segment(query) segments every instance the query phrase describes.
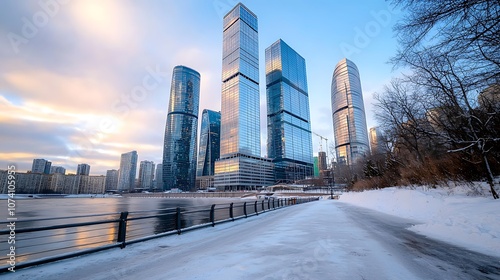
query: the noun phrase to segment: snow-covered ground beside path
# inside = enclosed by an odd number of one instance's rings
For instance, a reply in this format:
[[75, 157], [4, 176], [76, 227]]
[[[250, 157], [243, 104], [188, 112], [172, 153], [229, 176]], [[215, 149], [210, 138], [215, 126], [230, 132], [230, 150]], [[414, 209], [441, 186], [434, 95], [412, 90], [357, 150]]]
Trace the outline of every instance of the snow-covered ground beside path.
[[[340, 201], [404, 218], [412, 219], [421, 222], [409, 228], [417, 233], [463, 247], [475, 251], [494, 256], [500, 256], [500, 200], [495, 200], [485, 190], [483, 195], [479, 195], [467, 186], [459, 186], [451, 188], [428, 188], [424, 187], [406, 188], [389, 188], [360, 192], [346, 192], [340, 196]], [[477, 187], [483, 190], [487, 189], [485, 185]]]

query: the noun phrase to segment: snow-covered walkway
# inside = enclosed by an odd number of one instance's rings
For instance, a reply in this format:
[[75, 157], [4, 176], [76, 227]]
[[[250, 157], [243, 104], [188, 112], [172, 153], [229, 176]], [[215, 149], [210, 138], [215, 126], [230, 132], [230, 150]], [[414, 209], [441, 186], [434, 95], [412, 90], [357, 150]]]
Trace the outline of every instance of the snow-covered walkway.
[[358, 222], [353, 221], [345, 211], [346, 207], [339, 207], [343, 202], [328, 200], [323, 200], [276, 210], [260, 215], [185, 233], [178, 236], [170, 236], [131, 245], [122, 250], [113, 249], [58, 262], [20, 270], [16, 272], [0, 275], [0, 279], [424, 279], [411, 262], [402, 260], [400, 252], [392, 252], [375, 239], [370, 238], [371, 233], [360, 227]]

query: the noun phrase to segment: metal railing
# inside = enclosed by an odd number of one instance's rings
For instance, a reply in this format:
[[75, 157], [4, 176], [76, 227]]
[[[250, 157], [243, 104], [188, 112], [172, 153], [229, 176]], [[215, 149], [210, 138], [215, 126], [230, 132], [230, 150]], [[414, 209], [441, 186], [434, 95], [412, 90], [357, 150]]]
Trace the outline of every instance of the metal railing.
[[[25, 220], [18, 219], [15, 224], [15, 229], [8, 228], [9, 222], [0, 222], [0, 227], [7, 230], [0, 230], [1, 239], [0, 244], [0, 263], [1, 261], [0, 272], [6, 272], [12, 266], [11, 262], [14, 256], [15, 270], [36, 265], [117, 247], [123, 248], [130, 244], [173, 234], [179, 234], [191, 230], [218, 224], [263, 213], [270, 210], [317, 200], [319, 198], [292, 198], [274, 199], [270, 199], [224, 204], [213, 204], [208, 206], [190, 207], [180, 207], [154, 210], [127, 212], [110, 213], [91, 215]], [[16, 243], [11, 243], [13, 238]], [[15, 249], [11, 250], [12, 245]]]

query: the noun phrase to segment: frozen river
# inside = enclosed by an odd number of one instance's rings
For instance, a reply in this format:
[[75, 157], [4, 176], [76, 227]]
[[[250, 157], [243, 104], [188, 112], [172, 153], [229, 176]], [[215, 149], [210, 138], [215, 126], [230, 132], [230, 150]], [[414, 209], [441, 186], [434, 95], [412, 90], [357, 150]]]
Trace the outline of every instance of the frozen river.
[[[148, 198], [126, 197], [90, 198], [55, 198], [33, 199], [16, 199], [16, 217], [19, 219], [36, 219], [86, 215], [108, 213], [117, 213], [125, 211], [131, 212], [136, 211], [142, 211], [182, 207], [189, 207], [204, 206], [216, 203], [228, 203], [242, 200], [238, 199], [224, 198]], [[0, 200], [0, 205], [6, 205], [0, 208], [0, 217], [7, 217], [7, 200]]]
[[[209, 210], [211, 204], [226, 205], [232, 202], [240, 202], [242, 199], [214, 198], [191, 198], [187, 199], [159, 198], [112, 197], [114, 198], [60, 198], [38, 199], [16, 199], [15, 211], [16, 225], [15, 223], [16, 232], [27, 229], [64, 225], [66, 226], [61, 228], [49, 230], [19, 233], [15, 237], [16, 260], [21, 263], [43, 258], [116, 243], [118, 231], [118, 222], [108, 222], [94, 225], [74, 227], [65, 227], [69, 224], [117, 220], [120, 216], [120, 212], [130, 212], [128, 218], [148, 216], [152, 218], [131, 221], [127, 222], [127, 240], [149, 236], [175, 229], [175, 208], [180, 207], [181, 211], [200, 210], [193, 213], [186, 213], [181, 215], [181, 225], [184, 227], [209, 221]], [[8, 252], [11, 245], [5, 237], [0, 242], [0, 252]], [[0, 259], [0, 267], [4, 267], [8, 258], [7, 254], [1, 254]], [[7, 206], [0, 207], [0, 217], [7, 217]], [[0, 200], [0, 204], [8, 200]], [[215, 216], [223, 214], [215, 212]]]

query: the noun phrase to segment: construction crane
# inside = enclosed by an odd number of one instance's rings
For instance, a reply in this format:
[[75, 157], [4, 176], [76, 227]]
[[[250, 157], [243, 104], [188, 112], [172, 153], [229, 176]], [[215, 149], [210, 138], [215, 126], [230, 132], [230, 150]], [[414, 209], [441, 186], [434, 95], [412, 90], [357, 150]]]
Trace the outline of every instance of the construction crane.
[[326, 142], [326, 156], [328, 159], [328, 140], [327, 138], [322, 136], [315, 132], [312, 132], [321, 139], [320, 142], [320, 152], [322, 152], [322, 141], [325, 140]]

